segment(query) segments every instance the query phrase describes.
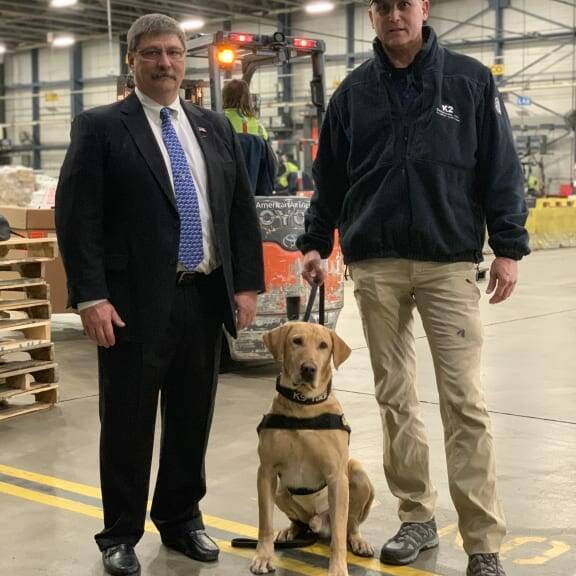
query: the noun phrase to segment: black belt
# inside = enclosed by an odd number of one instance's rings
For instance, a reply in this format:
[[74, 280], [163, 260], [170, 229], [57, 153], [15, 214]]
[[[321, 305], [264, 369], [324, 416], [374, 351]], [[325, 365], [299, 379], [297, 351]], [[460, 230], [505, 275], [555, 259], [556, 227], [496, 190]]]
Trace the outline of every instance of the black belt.
[[176, 285], [188, 285], [197, 284], [209, 278], [211, 276], [200, 272], [178, 271], [176, 275]]

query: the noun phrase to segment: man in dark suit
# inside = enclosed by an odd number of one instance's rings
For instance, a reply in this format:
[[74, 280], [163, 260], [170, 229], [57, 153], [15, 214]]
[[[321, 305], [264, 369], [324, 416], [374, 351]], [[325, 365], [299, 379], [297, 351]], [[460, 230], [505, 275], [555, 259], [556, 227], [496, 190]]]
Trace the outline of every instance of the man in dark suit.
[[137, 19], [128, 33], [129, 64], [135, 76], [136, 92], [121, 102], [83, 112], [73, 122], [71, 143], [61, 172], [56, 201], [56, 222], [59, 242], [68, 279], [70, 305], [79, 309], [86, 334], [98, 344], [101, 431], [100, 456], [105, 528], [96, 537], [107, 572], [114, 575], [137, 574], [141, 568], [133, 549], [144, 531], [157, 402], [161, 391], [162, 432], [159, 471], [150, 515], [165, 545], [199, 561], [217, 560], [219, 548], [205, 532], [199, 502], [206, 492], [204, 461], [213, 410], [223, 323], [232, 335], [253, 322], [258, 292], [264, 289], [261, 238], [255, 208], [239, 146], [230, 123], [222, 116], [180, 101], [178, 93], [185, 69], [185, 38], [177, 22], [165, 15], [151, 14]]

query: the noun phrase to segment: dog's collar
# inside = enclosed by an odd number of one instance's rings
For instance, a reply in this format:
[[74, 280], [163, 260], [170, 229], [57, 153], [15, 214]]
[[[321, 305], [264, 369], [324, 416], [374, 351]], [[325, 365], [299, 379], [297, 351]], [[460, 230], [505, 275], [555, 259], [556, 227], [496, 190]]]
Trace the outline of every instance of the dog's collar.
[[325, 391], [321, 394], [315, 397], [310, 398], [305, 396], [296, 390], [282, 386], [280, 383], [280, 376], [277, 376], [276, 389], [278, 393], [289, 400], [302, 405], [312, 405], [319, 404], [327, 400], [331, 392], [332, 383], [330, 381]]

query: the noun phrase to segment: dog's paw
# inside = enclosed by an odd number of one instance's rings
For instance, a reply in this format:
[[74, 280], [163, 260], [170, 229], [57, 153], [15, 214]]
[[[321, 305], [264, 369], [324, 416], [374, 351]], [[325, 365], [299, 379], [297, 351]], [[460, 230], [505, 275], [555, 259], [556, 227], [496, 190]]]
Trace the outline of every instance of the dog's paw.
[[274, 558], [273, 555], [267, 555], [257, 554], [252, 560], [250, 570], [253, 574], [265, 574], [275, 572], [275, 568], [273, 562]]
[[296, 527], [295, 525], [291, 525], [291, 526], [285, 529], [279, 531], [274, 541], [281, 543], [290, 542], [294, 540], [298, 537], [300, 532], [300, 528]]
[[356, 555], [362, 557], [370, 557], [374, 556], [374, 549], [370, 543], [365, 540], [358, 534], [356, 535], [352, 535], [348, 537], [348, 542], [350, 550]]
[[344, 567], [340, 567], [336, 568], [330, 567], [328, 572], [328, 576], [349, 576], [349, 574], [346, 564]]

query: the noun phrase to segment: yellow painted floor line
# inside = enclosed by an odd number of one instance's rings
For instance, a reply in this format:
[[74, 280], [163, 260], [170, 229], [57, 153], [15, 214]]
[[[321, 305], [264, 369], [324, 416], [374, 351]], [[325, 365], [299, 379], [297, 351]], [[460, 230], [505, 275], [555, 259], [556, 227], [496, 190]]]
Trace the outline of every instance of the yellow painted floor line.
[[54, 496], [35, 491], [25, 488], [18, 487], [4, 482], [0, 482], [0, 492], [20, 498], [49, 506], [66, 510], [100, 519], [103, 519], [103, 512], [100, 508], [68, 499]]
[[[38, 492], [25, 488], [18, 487], [4, 482], [0, 482], [0, 493], [6, 494], [45, 505], [81, 514], [99, 519], [103, 519], [103, 511], [97, 507], [77, 502], [69, 499], [53, 496]], [[302, 561], [289, 558], [284, 558], [278, 557], [276, 561], [276, 566], [305, 576], [326, 576], [326, 568], [311, 566]], [[249, 559], [251, 559], [254, 552], [251, 550], [240, 550], [231, 547], [229, 542], [224, 540], [214, 539], [222, 551], [229, 554]], [[146, 532], [158, 533], [156, 527], [148, 521], [145, 526]]]
[[[64, 498], [46, 494], [0, 482], [0, 492], [55, 507], [102, 519], [104, 514], [100, 508]], [[101, 495], [100, 490], [94, 487], [64, 480], [19, 469], [0, 464], [0, 473], [9, 476], [64, 490], [69, 492], [100, 499]], [[377, 558], [361, 558], [348, 552], [348, 564], [360, 567], [391, 576], [441, 576], [441, 575], [408, 566], [398, 567], [382, 565]], [[203, 518], [206, 526], [242, 536], [256, 538], [258, 530], [253, 526], [217, 517], [204, 514]], [[287, 558], [278, 558], [277, 565], [286, 569], [309, 576], [324, 575], [327, 570], [309, 566], [303, 562]], [[247, 558], [252, 558], [253, 550], [231, 548], [229, 541], [217, 540], [222, 550], [231, 554]], [[328, 545], [317, 544], [303, 549], [304, 552], [327, 558], [330, 553]], [[438, 532], [441, 536], [453, 532], [455, 525], [449, 525]], [[147, 532], [157, 533], [156, 527], [151, 522], [147, 522], [145, 528]]]
[[74, 482], [67, 481], [53, 477], [39, 474], [15, 468], [0, 464], [0, 473], [12, 477], [27, 480], [48, 486], [61, 489], [66, 491], [99, 499], [101, 499], [101, 492], [98, 488]]

